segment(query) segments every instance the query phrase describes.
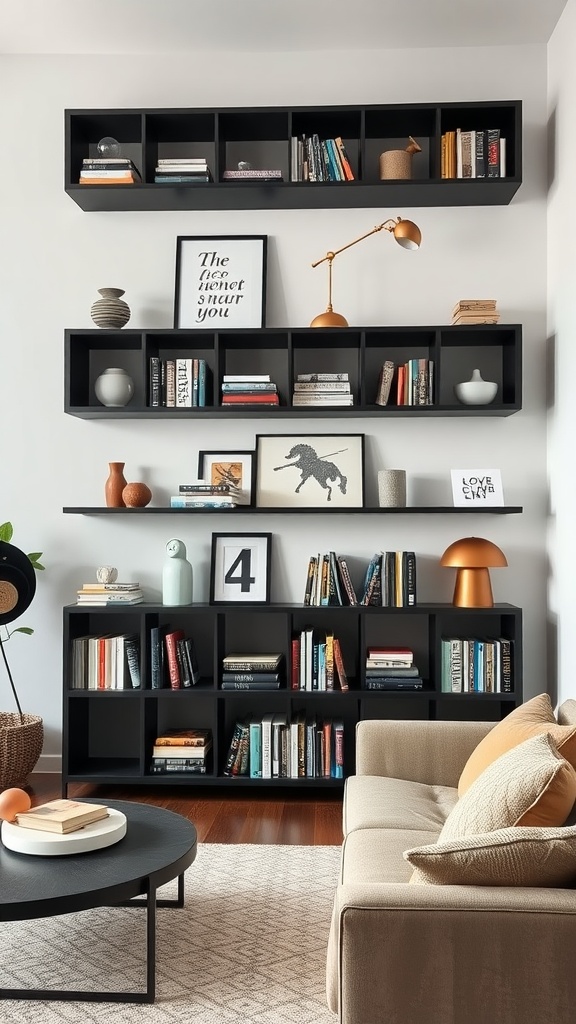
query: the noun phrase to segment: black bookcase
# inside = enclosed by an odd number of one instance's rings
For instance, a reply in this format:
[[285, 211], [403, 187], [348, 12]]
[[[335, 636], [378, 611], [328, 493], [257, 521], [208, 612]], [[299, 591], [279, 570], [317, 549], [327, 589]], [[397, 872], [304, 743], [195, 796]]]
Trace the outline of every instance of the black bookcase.
[[[273, 328], [216, 331], [175, 329], [159, 330], [66, 330], [65, 335], [65, 412], [79, 417], [103, 419], [241, 417], [258, 418], [263, 423], [268, 418], [291, 417], [304, 419], [405, 416], [509, 416], [522, 408], [522, 325], [490, 325], [345, 328], [341, 329]], [[207, 407], [181, 409], [149, 406], [151, 356], [163, 359], [185, 357], [204, 358], [209, 369], [211, 394]], [[433, 404], [426, 406], [397, 406], [392, 390], [388, 406], [375, 405], [380, 368], [386, 359], [400, 364], [419, 357], [434, 361]], [[293, 383], [299, 373], [316, 372], [320, 369], [348, 372], [355, 405], [343, 408], [292, 407]], [[225, 373], [269, 373], [277, 385], [281, 405], [263, 410], [221, 406], [221, 380]], [[97, 377], [108, 366], [122, 367], [135, 381], [135, 394], [128, 406], [108, 409], [98, 402], [93, 388]], [[484, 406], [464, 406], [455, 398], [454, 384], [470, 378], [475, 367], [480, 369], [484, 379], [498, 382], [496, 401]]]
[[[67, 110], [65, 114], [65, 190], [83, 210], [191, 210], [365, 208], [490, 205], [508, 205], [522, 182], [522, 109], [521, 100], [459, 103], [385, 104], [361, 106]], [[506, 178], [441, 179], [441, 138], [445, 131], [466, 130], [498, 129], [506, 141]], [[290, 138], [314, 133], [321, 138], [342, 137], [356, 178], [352, 181], [290, 182]], [[130, 157], [143, 175], [141, 185], [78, 185], [82, 159], [97, 156], [97, 142], [107, 135], [120, 141], [123, 156]], [[154, 171], [158, 159], [185, 156], [206, 158], [215, 182], [186, 186], [154, 184]], [[423, 150], [414, 157], [411, 180], [379, 180], [379, 154], [387, 149], [404, 148], [409, 134], [416, 137]], [[253, 166], [282, 170], [283, 182], [222, 181], [223, 171], [235, 168], [239, 159], [251, 161]]]
[[[193, 605], [185, 608], [145, 604], [129, 608], [65, 607], [63, 615], [63, 658], [64, 662], [62, 795], [66, 795], [70, 783], [259, 787], [340, 788], [343, 780], [328, 778], [275, 779], [266, 780], [223, 776], [223, 769], [235, 722], [251, 713], [256, 718], [270, 712], [342, 719], [344, 723], [345, 776], [354, 770], [355, 725], [360, 719], [377, 718], [498, 721], [522, 702], [522, 613], [520, 608], [505, 603], [486, 609], [464, 609], [445, 604], [422, 604], [409, 609], [371, 607], [317, 608], [278, 603], [259, 607]], [[350, 686], [349, 692], [309, 692], [287, 688], [270, 692], [224, 691], [219, 687], [219, 670], [225, 653], [282, 651], [289, 667], [292, 636], [307, 625], [320, 630], [330, 629], [339, 637]], [[441, 693], [441, 637], [448, 636], [499, 636], [512, 640], [512, 692], [495, 694]], [[92, 690], [73, 689], [72, 641], [79, 636], [120, 633], [139, 635], [142, 689]], [[183, 629], [195, 638], [201, 678], [196, 686], [186, 689], [151, 689], [150, 629], [164, 625]], [[152, 775], [149, 770], [154, 737], [162, 730], [189, 727], [212, 729], [213, 746], [206, 776]], [[367, 646], [395, 644], [411, 647], [425, 683], [421, 692], [386, 692], [366, 690], [364, 667]]]

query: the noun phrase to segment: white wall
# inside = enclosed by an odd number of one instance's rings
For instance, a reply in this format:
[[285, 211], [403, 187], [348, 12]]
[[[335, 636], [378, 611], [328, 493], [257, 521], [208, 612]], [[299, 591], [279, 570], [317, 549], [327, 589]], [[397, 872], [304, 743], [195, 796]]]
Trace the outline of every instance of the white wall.
[[[47, 571], [39, 580], [37, 598], [21, 622], [35, 627], [34, 638], [15, 637], [8, 647], [25, 708], [44, 716], [48, 759], [59, 754], [61, 729], [61, 608], [101, 562], [118, 565], [122, 577], [139, 578], [152, 597], [158, 595], [165, 541], [176, 531], [185, 541], [195, 568], [197, 600], [206, 599], [210, 532], [221, 527], [214, 517], [176, 524], [168, 517], [141, 519], [63, 517], [62, 505], [101, 505], [108, 461], [125, 461], [128, 480], [144, 479], [165, 494], [195, 471], [197, 449], [221, 446], [251, 447], [255, 432], [305, 430], [307, 421], [278, 421], [270, 429], [262, 420], [177, 422], [81, 421], [63, 414], [63, 329], [92, 327], [89, 310], [100, 286], [124, 287], [135, 327], [168, 327], [172, 324], [175, 242], [177, 234], [266, 233], [270, 237], [268, 326], [305, 326], [326, 304], [325, 268], [311, 270], [311, 261], [356, 237], [389, 215], [410, 216], [420, 225], [424, 240], [420, 253], [404, 253], [385, 235], [374, 236], [335, 263], [335, 303], [353, 326], [449, 323], [452, 304], [462, 296], [497, 297], [503, 321], [524, 323], [524, 410], [510, 418], [353, 420], [344, 428], [366, 432], [368, 500], [375, 499], [374, 480], [378, 467], [405, 467], [409, 475], [409, 502], [451, 504], [450, 467], [493, 466], [502, 469], [506, 502], [526, 507], [518, 517], [339, 517], [326, 524], [319, 516], [243, 520], [243, 528], [274, 532], [273, 600], [301, 600], [309, 553], [327, 547], [366, 560], [380, 548], [412, 548], [418, 553], [420, 600], [451, 600], [453, 572], [438, 568], [438, 558], [450, 542], [469, 533], [488, 537], [506, 550], [510, 568], [492, 571], [495, 599], [522, 605], [525, 610], [525, 691], [529, 696], [543, 688], [545, 664], [546, 491], [545, 442], [546, 48], [539, 46], [321, 54], [190, 55], [3, 58], [0, 64], [1, 135], [10, 148], [0, 162], [0, 296], [2, 456], [0, 517], [16, 524], [15, 542], [27, 550], [43, 550]], [[205, 213], [83, 213], [63, 191], [63, 114], [64, 108], [405, 102], [516, 99], [524, 100], [524, 184], [509, 207]], [[326, 419], [321, 431], [342, 431], [342, 421]], [[11, 706], [2, 681], [0, 707]]]
[[574, 511], [576, 500], [576, 478], [574, 472], [574, 436], [576, 425], [573, 382], [576, 375], [576, 308], [575, 304], [576, 256], [574, 245], [576, 226], [576, 206], [574, 198], [574, 169], [576, 165], [576, 138], [573, 125], [576, 96], [576, 69], [574, 62], [573, 42], [576, 37], [576, 1], [569, 0], [548, 45], [548, 151], [549, 155], [548, 234], [548, 307], [549, 413], [549, 466], [550, 488], [549, 541], [550, 549], [549, 608], [550, 654], [558, 675], [558, 694], [560, 699], [576, 696], [575, 676], [574, 627], [576, 612], [576, 595], [574, 591], [574, 572], [576, 564], [576, 539], [574, 527]]

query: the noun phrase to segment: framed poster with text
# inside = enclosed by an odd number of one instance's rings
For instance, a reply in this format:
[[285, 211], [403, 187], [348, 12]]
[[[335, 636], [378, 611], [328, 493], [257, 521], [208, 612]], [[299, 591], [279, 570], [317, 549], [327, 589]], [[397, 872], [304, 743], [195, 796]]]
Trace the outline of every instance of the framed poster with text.
[[174, 324], [174, 328], [262, 328], [265, 323], [266, 264], [267, 236], [253, 235], [230, 236], [177, 236]]

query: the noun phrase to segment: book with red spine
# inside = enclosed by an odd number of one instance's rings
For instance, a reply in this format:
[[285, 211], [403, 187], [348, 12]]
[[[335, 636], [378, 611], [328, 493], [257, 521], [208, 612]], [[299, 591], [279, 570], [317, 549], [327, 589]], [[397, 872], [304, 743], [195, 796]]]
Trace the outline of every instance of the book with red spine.
[[169, 680], [171, 689], [180, 689], [182, 686], [177, 654], [177, 642], [184, 639], [184, 634], [183, 630], [177, 630], [169, 632], [165, 636], [165, 641]]

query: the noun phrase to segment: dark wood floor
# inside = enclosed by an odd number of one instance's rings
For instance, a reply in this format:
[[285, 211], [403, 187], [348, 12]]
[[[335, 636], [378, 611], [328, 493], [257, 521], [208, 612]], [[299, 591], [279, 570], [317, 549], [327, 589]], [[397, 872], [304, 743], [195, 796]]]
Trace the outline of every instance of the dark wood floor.
[[[101, 800], [134, 800], [168, 808], [188, 818], [196, 825], [200, 842], [302, 845], [340, 845], [342, 838], [342, 793], [328, 793], [319, 799], [310, 793], [300, 794], [280, 789], [274, 792], [237, 791], [197, 790], [180, 787], [171, 788], [74, 785], [70, 787], [68, 795], [75, 798], [88, 797]], [[60, 779], [58, 775], [37, 773], [31, 776], [27, 788], [34, 806], [61, 796]]]

